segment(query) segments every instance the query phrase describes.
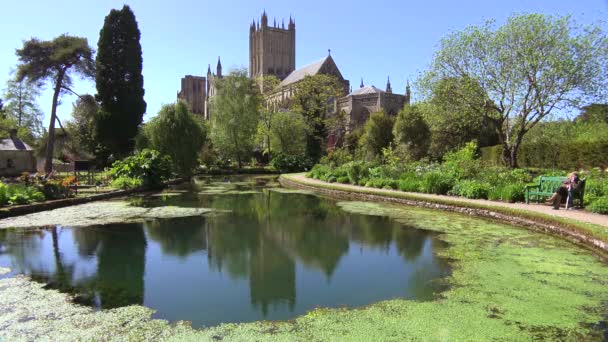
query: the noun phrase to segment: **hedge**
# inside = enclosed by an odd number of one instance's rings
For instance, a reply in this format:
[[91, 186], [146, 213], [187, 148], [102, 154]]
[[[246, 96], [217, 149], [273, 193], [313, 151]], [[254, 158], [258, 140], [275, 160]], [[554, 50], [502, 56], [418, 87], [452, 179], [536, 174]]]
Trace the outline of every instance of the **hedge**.
[[[608, 167], [608, 141], [578, 141], [571, 142], [565, 141], [557, 143], [525, 143], [521, 145], [518, 154], [518, 162], [520, 167], [533, 167], [555, 169], [562, 169], [571, 170], [585, 168], [600, 167], [604, 169]], [[481, 157], [484, 162], [491, 165], [504, 165], [502, 158], [502, 145], [481, 148]]]

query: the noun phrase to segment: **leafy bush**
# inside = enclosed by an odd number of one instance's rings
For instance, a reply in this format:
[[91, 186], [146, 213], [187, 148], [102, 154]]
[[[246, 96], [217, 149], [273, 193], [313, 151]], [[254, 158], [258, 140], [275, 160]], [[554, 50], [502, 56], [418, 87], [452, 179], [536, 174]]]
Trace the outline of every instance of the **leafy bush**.
[[14, 205], [18, 205], [29, 204], [33, 202], [40, 202], [45, 200], [45, 195], [36, 188], [32, 186], [28, 186], [20, 184], [14, 185], [8, 185], [6, 189], [6, 199], [8, 204]]
[[270, 163], [270, 165], [280, 172], [297, 172], [310, 170], [313, 163], [311, 159], [304, 155], [289, 155], [282, 153], [277, 153], [273, 158]]
[[338, 183], [347, 184], [350, 182], [349, 177], [345, 176], [340, 176], [342, 177], [338, 177], [337, 180]]
[[468, 198], [473, 199], [487, 199], [490, 188], [490, 185], [486, 183], [474, 180], [462, 180], [458, 181], [450, 191], [450, 195], [451, 194]]
[[420, 177], [416, 176], [416, 174], [404, 174], [399, 181], [399, 188], [401, 191], [412, 192], [416, 192], [420, 191]]
[[331, 174], [331, 168], [325, 165], [320, 164], [316, 164], [306, 175], [306, 177], [321, 180], [326, 180], [328, 175]]
[[131, 189], [140, 187], [143, 185], [143, 181], [141, 179], [137, 178], [128, 177], [122, 176], [124, 177], [119, 177], [115, 179], [111, 182], [111, 186], [118, 189]]
[[327, 155], [322, 157], [320, 161], [321, 164], [327, 165], [331, 167], [338, 167], [343, 165], [349, 162], [353, 161], [353, 157], [350, 151], [344, 148], [336, 148], [336, 149], [329, 151]]
[[359, 161], [354, 161], [344, 164], [343, 166], [346, 170], [349, 181], [352, 184], [358, 184], [361, 178], [367, 178], [369, 175], [369, 170], [368, 166], [365, 162]]
[[462, 148], [456, 151], [449, 152], [444, 155], [444, 159], [443, 168], [457, 179], [470, 178], [474, 178], [481, 168], [480, 166], [480, 162], [477, 158], [477, 143], [473, 141], [468, 143]]
[[592, 212], [602, 214], [608, 214], [608, 196], [606, 196], [598, 198], [589, 205], [588, 209]]
[[422, 192], [436, 194], [446, 194], [450, 191], [454, 184], [454, 178], [450, 175], [446, 173], [437, 171], [433, 171], [425, 174], [422, 178], [420, 190], [422, 190]]
[[6, 205], [8, 202], [8, 188], [6, 184], [2, 183], [0, 183], [0, 205]]
[[48, 200], [53, 200], [66, 198], [70, 196], [70, 191], [67, 186], [63, 185], [63, 180], [61, 183], [57, 182], [53, 182], [49, 181], [39, 186], [39, 190], [43, 193], [45, 198]]
[[171, 176], [171, 161], [170, 157], [161, 154], [156, 150], [145, 149], [134, 155], [118, 161], [114, 163], [110, 172], [111, 177], [115, 180], [122, 177], [139, 179], [144, 187], [151, 188], [158, 187]]
[[524, 192], [525, 184], [523, 183], [514, 183], [512, 184], [500, 184], [496, 186], [490, 188], [488, 195], [488, 199], [493, 200], [497, 200], [509, 202], [513, 203], [516, 202], [523, 202], [525, 199], [525, 190]]

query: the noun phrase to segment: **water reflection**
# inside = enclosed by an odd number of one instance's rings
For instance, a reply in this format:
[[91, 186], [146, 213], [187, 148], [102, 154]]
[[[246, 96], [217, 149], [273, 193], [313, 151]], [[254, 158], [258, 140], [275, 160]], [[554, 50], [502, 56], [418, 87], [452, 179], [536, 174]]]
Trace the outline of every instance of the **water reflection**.
[[288, 319], [319, 306], [358, 306], [393, 297], [429, 299], [442, 287], [436, 280], [450, 273], [447, 264], [436, 257], [434, 251], [440, 244], [428, 232], [402, 226], [387, 218], [352, 214], [341, 211], [333, 201], [310, 195], [280, 193], [238, 183], [232, 187], [260, 190], [255, 194], [234, 194], [202, 195], [197, 192], [209, 185], [195, 186], [181, 196], [145, 200], [145, 205], [177, 205], [198, 206], [229, 210], [226, 214], [204, 217], [157, 220], [145, 223], [98, 226], [76, 229], [58, 227], [48, 230], [27, 231], [9, 230], [0, 231], [0, 265], [12, 268], [13, 274], [24, 273], [59, 289], [75, 293], [78, 301], [100, 308], [109, 308], [141, 303], [159, 311], [156, 316], [172, 320], [190, 320], [196, 326], [264, 319]]

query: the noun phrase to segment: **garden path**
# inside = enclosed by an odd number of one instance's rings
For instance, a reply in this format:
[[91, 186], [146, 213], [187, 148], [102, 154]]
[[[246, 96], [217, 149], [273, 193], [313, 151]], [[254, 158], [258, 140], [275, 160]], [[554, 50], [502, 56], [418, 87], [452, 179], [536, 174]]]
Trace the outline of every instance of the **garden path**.
[[[461, 197], [420, 193], [411, 193], [407, 193], [422, 199], [426, 198], [431, 199], [442, 199], [451, 201], [457, 204], [457, 202], [468, 203], [474, 203], [490, 207], [501, 207], [534, 212], [556, 217], [561, 217], [598, 225], [608, 227], [608, 216], [589, 212], [581, 209], [571, 210], [566, 210], [563, 208], [554, 211], [550, 205], [538, 204], [510, 203], [486, 200], [478, 199], [469, 199]], [[308, 178], [303, 174], [289, 176], [301, 182], [312, 184], [326, 184], [326, 182], [314, 179]], [[346, 190], [351, 189], [360, 189], [365, 187], [348, 184], [341, 184], [333, 183], [335, 186]], [[404, 191], [383, 189], [375, 189], [377, 192], [386, 194], [390, 196], [393, 193], [404, 193]]]

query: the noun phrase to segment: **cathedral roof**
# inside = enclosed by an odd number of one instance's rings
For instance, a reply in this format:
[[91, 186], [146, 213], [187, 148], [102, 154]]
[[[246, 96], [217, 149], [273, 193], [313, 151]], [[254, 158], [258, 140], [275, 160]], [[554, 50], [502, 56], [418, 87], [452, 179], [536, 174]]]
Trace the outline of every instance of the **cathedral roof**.
[[305, 76], [310, 76], [318, 74], [320, 70], [327, 60], [332, 58], [328, 56], [316, 62], [303, 67], [292, 72], [280, 83], [280, 87], [286, 86], [304, 79]]
[[365, 86], [354, 91], [347, 95], [347, 96], [351, 96], [369, 94], [379, 93], [383, 93], [386, 92], [380, 89], [379, 89], [372, 85], [373, 86]]

